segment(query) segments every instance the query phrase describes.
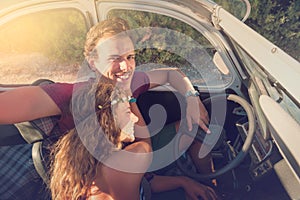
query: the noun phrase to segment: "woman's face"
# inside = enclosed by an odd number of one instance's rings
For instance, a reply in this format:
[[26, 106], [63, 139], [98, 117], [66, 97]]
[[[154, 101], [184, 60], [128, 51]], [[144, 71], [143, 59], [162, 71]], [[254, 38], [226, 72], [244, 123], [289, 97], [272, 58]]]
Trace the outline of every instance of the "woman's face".
[[121, 134], [120, 139], [122, 142], [131, 142], [135, 140], [134, 133], [134, 124], [138, 121], [138, 117], [131, 112], [129, 103], [127, 102], [121, 102], [117, 104], [115, 111], [115, 117], [117, 125], [118, 126], [119, 126], [121, 130]]

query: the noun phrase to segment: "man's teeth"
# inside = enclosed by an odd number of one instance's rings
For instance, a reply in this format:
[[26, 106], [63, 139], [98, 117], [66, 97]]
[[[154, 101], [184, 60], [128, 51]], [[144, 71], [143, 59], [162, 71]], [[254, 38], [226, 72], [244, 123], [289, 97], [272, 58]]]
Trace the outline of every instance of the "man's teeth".
[[124, 79], [128, 79], [130, 75], [130, 73], [126, 73], [122, 75], [117, 75], [118, 78]]
[[130, 76], [128, 74], [126, 75], [120, 76], [120, 78], [125, 79], [126, 79]]

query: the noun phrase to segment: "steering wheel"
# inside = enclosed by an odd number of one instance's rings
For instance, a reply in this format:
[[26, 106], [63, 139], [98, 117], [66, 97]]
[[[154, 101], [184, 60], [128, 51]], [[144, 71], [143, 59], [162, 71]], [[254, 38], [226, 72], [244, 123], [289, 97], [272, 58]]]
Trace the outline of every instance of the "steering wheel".
[[[246, 100], [239, 96], [232, 94], [228, 95], [227, 96], [227, 100], [233, 101], [237, 103], [243, 107], [247, 115], [248, 119], [249, 126], [246, 139], [245, 140], [241, 150], [240, 151], [228, 164], [219, 169], [218, 169], [214, 172], [207, 174], [202, 174], [196, 173], [189, 169], [187, 169], [183, 162], [180, 158], [176, 160], [177, 165], [182, 172], [186, 175], [194, 179], [201, 181], [215, 178], [235, 168], [236, 167], [243, 161], [247, 154], [251, 146], [254, 137], [255, 129], [256, 126], [254, 113], [252, 107]], [[177, 138], [176, 145], [178, 148], [180, 139], [183, 134], [181, 136]], [[179, 155], [179, 149], [175, 147], [175, 155]], [[214, 101], [214, 98], [218, 98], [218, 96], [217, 96], [209, 98]]]
[[35, 86], [43, 85], [50, 84], [54, 83], [55, 82], [49, 79], [39, 79], [35, 81], [30, 85]]

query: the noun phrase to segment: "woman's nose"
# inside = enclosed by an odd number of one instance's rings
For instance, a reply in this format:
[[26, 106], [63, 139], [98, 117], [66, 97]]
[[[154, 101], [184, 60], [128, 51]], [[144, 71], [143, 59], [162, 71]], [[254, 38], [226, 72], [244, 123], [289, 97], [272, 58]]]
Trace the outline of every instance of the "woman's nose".
[[131, 120], [134, 124], [135, 123], [138, 121], [138, 118], [135, 114], [131, 113]]

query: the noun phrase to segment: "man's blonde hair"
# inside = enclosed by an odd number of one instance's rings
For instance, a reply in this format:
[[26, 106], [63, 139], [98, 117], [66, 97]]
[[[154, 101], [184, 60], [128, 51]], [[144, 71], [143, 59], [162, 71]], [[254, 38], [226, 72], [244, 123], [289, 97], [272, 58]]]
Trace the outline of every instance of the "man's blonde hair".
[[127, 22], [124, 20], [120, 18], [111, 18], [113, 19], [108, 19], [100, 22], [92, 27], [89, 31], [86, 36], [86, 40], [84, 48], [84, 55], [86, 58], [90, 56], [94, 50], [95, 52], [95, 48], [99, 40], [106, 37], [110, 37], [115, 35], [126, 31], [129, 30], [129, 26]]

